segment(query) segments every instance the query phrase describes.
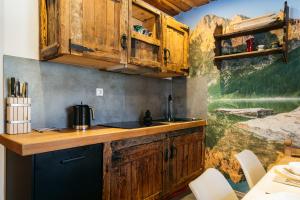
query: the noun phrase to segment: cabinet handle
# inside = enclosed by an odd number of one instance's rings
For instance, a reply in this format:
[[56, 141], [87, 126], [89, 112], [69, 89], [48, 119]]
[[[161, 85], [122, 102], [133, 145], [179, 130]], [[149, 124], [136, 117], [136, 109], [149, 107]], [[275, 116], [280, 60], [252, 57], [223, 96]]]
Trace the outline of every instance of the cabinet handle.
[[74, 158], [68, 159], [66, 159], [61, 161], [61, 164], [67, 164], [71, 162], [73, 162], [84, 159], [87, 157], [85, 156], [79, 156]]
[[171, 147], [170, 159], [172, 159], [176, 156], [177, 152], [177, 148], [173, 145]]
[[121, 37], [121, 46], [124, 50], [127, 49], [127, 35], [125, 34], [124, 33]]
[[171, 54], [169, 49], [165, 48], [164, 49], [164, 60], [166, 65], [169, 61]]
[[165, 156], [164, 160], [167, 161], [168, 161], [169, 157], [169, 152], [168, 147], [165, 151]]

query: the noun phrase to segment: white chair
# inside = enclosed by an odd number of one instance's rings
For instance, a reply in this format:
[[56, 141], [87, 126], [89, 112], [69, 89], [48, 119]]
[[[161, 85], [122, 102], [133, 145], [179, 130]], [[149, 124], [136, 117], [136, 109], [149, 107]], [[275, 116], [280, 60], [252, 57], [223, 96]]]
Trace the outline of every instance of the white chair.
[[217, 170], [212, 168], [211, 168], [209, 169], [208, 169], [200, 176], [193, 181], [188, 184], [190, 188], [197, 200], [238, 200], [238, 199], [234, 191], [223, 175]]
[[248, 150], [245, 150], [235, 155], [240, 164], [247, 181], [250, 188], [252, 188], [266, 173], [266, 172], [263, 166], [257, 157], [252, 151]]

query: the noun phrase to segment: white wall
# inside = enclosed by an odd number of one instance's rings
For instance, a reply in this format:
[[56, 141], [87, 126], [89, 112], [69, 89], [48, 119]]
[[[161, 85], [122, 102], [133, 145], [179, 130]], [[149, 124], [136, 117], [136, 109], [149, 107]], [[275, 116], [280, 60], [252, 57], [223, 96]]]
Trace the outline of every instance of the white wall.
[[[3, 33], [3, 0], [0, 0], [0, 133], [3, 133], [3, 126], [4, 122], [3, 115], [3, 73]], [[0, 200], [4, 200], [4, 149], [2, 145], [0, 145]]]
[[38, 24], [39, 20], [38, 9], [38, 0], [1, 0], [4, 1], [4, 54], [9, 55], [27, 58], [38, 59], [38, 54], [39, 31]]
[[[0, 133], [3, 133], [3, 127], [4, 123], [3, 114], [4, 109], [3, 104], [3, 98], [4, 100], [3, 91], [3, 55], [9, 55], [21, 57], [34, 59], [38, 59], [38, 41], [39, 36], [38, 21], [39, 21], [38, 14], [38, 0], [0, 0]], [[4, 148], [0, 144], [0, 200], [4, 200]]]

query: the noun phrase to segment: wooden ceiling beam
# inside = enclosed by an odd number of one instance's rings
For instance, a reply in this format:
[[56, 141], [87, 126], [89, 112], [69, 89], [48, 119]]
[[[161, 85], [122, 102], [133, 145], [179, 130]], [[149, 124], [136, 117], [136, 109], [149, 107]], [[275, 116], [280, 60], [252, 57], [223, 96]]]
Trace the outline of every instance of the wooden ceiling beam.
[[166, 5], [175, 11], [179, 13], [184, 11], [178, 7], [176, 7], [178, 6], [171, 3], [167, 0], [160, 0], [160, 2]]
[[193, 0], [184, 0], [185, 3], [191, 7], [196, 7], [195, 2], [194, 4]]
[[172, 4], [166, 0], [143, 0], [146, 2], [152, 5], [166, 13], [172, 16], [179, 14], [181, 12], [183, 12], [183, 10], [182, 10], [176, 6]]
[[195, 7], [207, 4], [211, 1], [209, 0], [188, 0], [193, 2], [195, 6], [193, 7]]
[[168, 1], [172, 4], [176, 6], [181, 9], [181, 10], [186, 11], [190, 10], [192, 7], [183, 0], [166, 0]]
[[174, 16], [182, 12], [184, 12], [190, 10], [191, 8], [200, 6], [206, 4], [210, 2], [210, 0], [143, 0], [146, 2], [154, 6], [164, 12], [172, 16]]

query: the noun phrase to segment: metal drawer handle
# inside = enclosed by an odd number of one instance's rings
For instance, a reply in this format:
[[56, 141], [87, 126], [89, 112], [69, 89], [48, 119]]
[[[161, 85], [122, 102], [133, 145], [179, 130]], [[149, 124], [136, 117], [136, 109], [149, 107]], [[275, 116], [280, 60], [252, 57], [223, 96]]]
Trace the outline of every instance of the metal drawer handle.
[[73, 158], [69, 159], [63, 160], [62, 159], [61, 164], [67, 164], [71, 162], [73, 162], [84, 159], [87, 157], [85, 156], [81, 156]]
[[173, 159], [177, 154], [177, 149], [173, 144], [171, 147], [170, 159]]

